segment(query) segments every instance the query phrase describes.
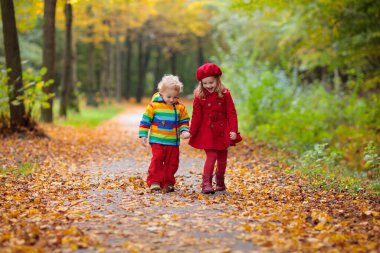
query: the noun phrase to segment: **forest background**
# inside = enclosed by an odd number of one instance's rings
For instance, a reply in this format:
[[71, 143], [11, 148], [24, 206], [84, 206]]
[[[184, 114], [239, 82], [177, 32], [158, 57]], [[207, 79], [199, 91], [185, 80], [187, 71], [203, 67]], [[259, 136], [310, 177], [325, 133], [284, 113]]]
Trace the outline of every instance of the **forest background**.
[[[215, 62], [223, 68], [223, 82], [231, 90], [238, 109], [240, 129], [245, 135], [272, 148], [283, 163], [306, 174], [314, 186], [354, 192], [363, 191], [380, 193], [380, 158], [379, 154], [380, 106], [379, 94], [380, 82], [380, 4], [374, 0], [334, 0], [258, 1], [228, 0], [213, 1], [179, 0], [91, 0], [62, 0], [14, 0], [14, 16], [16, 21], [21, 65], [23, 76], [11, 82], [14, 71], [6, 64], [6, 34], [10, 35], [9, 10], [4, 9], [5, 0], [2, 3], [2, 32], [0, 36], [0, 116], [3, 135], [9, 134], [5, 129], [19, 131], [22, 127], [33, 128], [38, 121], [57, 122], [79, 115], [84, 116], [92, 106], [97, 114], [106, 110], [108, 117], [121, 110], [120, 102], [127, 100], [132, 103], [140, 103], [144, 97], [149, 97], [155, 92], [158, 81], [166, 72], [178, 75], [185, 85], [183, 96], [192, 98], [192, 92], [197, 83], [194, 74], [197, 67], [205, 62]], [[55, 23], [53, 31], [45, 29], [52, 16]], [[15, 111], [22, 107], [22, 120], [15, 120]], [[53, 46], [46, 38], [53, 34]]]

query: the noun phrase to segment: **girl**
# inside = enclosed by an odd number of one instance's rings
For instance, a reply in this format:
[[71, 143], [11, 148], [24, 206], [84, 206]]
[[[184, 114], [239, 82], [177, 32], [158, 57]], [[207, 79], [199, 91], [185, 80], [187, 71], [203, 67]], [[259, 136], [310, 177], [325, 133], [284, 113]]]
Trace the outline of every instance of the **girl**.
[[[189, 145], [198, 149], [204, 149], [206, 154], [206, 160], [204, 166], [202, 186], [202, 193], [208, 194], [217, 191], [222, 191], [226, 190], [224, 178], [227, 162], [227, 150], [230, 145], [234, 145], [242, 140], [238, 132], [238, 126], [236, 110], [230, 93], [221, 82], [220, 77], [222, 73], [221, 69], [215, 64], [211, 63], [207, 63], [198, 68], [196, 75], [199, 84], [194, 92], [193, 111], [190, 128], [190, 136]], [[217, 161], [216, 178], [216, 186], [215, 191], [212, 185], [212, 180], [214, 167]]]

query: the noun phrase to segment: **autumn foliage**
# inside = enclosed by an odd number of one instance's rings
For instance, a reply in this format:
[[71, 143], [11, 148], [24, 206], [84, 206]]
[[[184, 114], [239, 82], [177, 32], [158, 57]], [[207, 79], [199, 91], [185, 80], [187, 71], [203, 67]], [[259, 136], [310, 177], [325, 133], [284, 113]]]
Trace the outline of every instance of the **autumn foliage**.
[[[145, 178], [150, 151], [141, 147], [131, 128], [127, 129], [114, 120], [94, 129], [42, 125], [49, 138], [41, 138], [34, 136], [13, 136], [1, 140], [1, 155], [2, 173], [0, 177], [1, 202], [0, 213], [0, 246], [6, 252], [34, 252], [73, 250], [84, 248], [101, 251], [115, 250], [146, 251], [164, 250], [176, 245], [180, 248], [206, 250], [214, 249], [218, 252], [232, 251], [231, 242], [241, 241], [261, 250], [272, 250], [276, 252], [292, 252], [296, 251], [315, 252], [377, 252], [380, 248], [380, 211], [379, 198], [362, 193], [356, 195], [340, 192], [313, 189], [304, 178], [281, 162], [271, 158], [272, 150], [246, 139], [241, 145], [231, 148], [227, 176], [228, 193], [208, 196], [200, 194], [200, 182], [203, 153], [192, 149], [184, 142], [181, 147], [181, 161], [186, 164], [177, 180], [177, 192], [169, 194], [150, 194], [146, 186]], [[231, 234], [226, 241], [223, 236], [210, 239], [193, 237], [198, 233], [221, 233]], [[103, 165], [105, 170], [96, 172], [90, 169]], [[195, 167], [186, 161], [199, 161]], [[120, 238], [112, 243], [111, 238]], [[176, 244], [180, 237], [182, 243]], [[187, 181], [190, 177], [196, 181]]]
[[[380, 105], [379, 4], [372, 0], [274, 1], [233, 0], [223, 1], [183, 0], [16, 0], [1, 0], [3, 37], [0, 49], [0, 192], [0, 252], [67, 252], [81, 250], [92, 252], [324, 252], [380, 252], [380, 160], [379, 147]], [[211, 195], [200, 194], [200, 185], [205, 153], [190, 148], [185, 140], [181, 145], [181, 162], [174, 194], [150, 193], [145, 181], [151, 152], [140, 145], [136, 136], [137, 124], [144, 108], [135, 104], [151, 96], [156, 90], [157, 81], [166, 73], [177, 74], [185, 85], [183, 95], [191, 94], [196, 86], [195, 69], [206, 61], [216, 62], [223, 70], [223, 82], [233, 94], [239, 117], [239, 127], [245, 141], [230, 149], [226, 179], [228, 191]], [[103, 119], [101, 104], [128, 99], [125, 113], [95, 128], [86, 128], [82, 116], [87, 112], [78, 106], [85, 96], [98, 121]], [[70, 124], [71, 120], [53, 118], [53, 99], [60, 99], [62, 112], [74, 107], [79, 127], [37, 124], [44, 109], [49, 111], [49, 122]], [[50, 2], [49, 11], [44, 12], [44, 2]], [[115, 113], [108, 108], [105, 118]], [[48, 19], [51, 27], [43, 32]], [[43, 38], [42, 34], [51, 35], [49, 40]]]

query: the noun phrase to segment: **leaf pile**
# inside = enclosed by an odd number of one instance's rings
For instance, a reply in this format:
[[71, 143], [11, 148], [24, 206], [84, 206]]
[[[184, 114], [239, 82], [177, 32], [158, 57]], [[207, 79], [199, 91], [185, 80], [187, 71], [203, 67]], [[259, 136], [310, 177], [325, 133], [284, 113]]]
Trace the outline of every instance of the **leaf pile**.
[[[88, 213], [74, 210], [71, 208], [84, 200], [84, 190], [89, 189], [89, 176], [83, 173], [82, 168], [106, 161], [121, 156], [126, 156], [125, 151], [129, 144], [119, 141], [127, 139], [117, 135], [108, 135], [113, 130], [106, 127], [97, 130], [80, 128], [51, 126], [45, 125], [43, 129], [50, 138], [40, 138], [32, 135], [20, 137], [16, 135], [1, 140], [0, 145], [0, 193], [0, 246], [10, 252], [36, 250], [32, 252], [41, 252], [45, 249], [54, 249], [67, 248], [74, 249], [97, 243], [78, 229], [74, 223], [89, 217]], [[24, 166], [31, 170], [26, 174], [21, 171]], [[120, 135], [124, 133], [119, 131]]]
[[306, 251], [313, 252], [380, 252], [380, 197], [368, 197], [363, 194], [354, 196], [346, 193], [322, 190], [313, 190], [300, 175], [275, 161], [267, 161], [257, 155], [258, 151], [255, 146], [249, 143], [245, 143], [240, 147], [232, 151], [231, 165], [229, 185], [236, 194], [232, 196], [229, 202], [238, 208], [238, 212], [234, 211], [229, 214], [246, 220], [241, 229], [249, 232], [244, 238], [253, 242], [259, 246], [280, 252]]
[[[271, 150], [267, 150], [249, 140], [229, 149], [229, 163], [226, 177], [228, 192], [211, 195], [199, 194], [204, 153], [189, 147], [185, 141], [181, 146], [181, 168], [177, 174], [176, 192], [168, 194], [150, 194], [145, 182], [150, 156], [150, 149], [141, 147], [133, 131], [128, 131], [115, 121], [111, 121], [96, 129], [88, 129], [52, 126], [42, 126], [51, 139], [42, 139], [32, 136], [22, 139], [13, 137], [1, 140], [1, 169], [7, 172], [0, 175], [0, 225], [0, 248], [8, 252], [50, 252], [73, 251], [83, 248], [93, 251], [162, 252], [174, 251], [221, 252], [255, 251], [294, 252], [380, 252], [380, 198], [361, 194], [355, 195], [312, 188], [304, 178], [278, 161], [271, 159]], [[18, 172], [24, 167], [29, 168], [31, 172]]]

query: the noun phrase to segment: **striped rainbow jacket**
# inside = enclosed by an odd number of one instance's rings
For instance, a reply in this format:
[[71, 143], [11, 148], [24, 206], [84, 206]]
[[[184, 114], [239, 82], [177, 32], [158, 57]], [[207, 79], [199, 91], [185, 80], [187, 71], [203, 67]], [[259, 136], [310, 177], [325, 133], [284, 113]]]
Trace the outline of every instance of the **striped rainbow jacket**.
[[152, 96], [152, 100], [147, 107], [145, 112], [142, 117], [139, 127], [139, 137], [147, 137], [149, 131], [149, 142], [150, 144], [154, 143], [164, 145], [179, 146], [180, 140], [179, 136], [182, 131], [189, 131], [189, 118], [188, 113], [186, 108], [183, 104], [178, 102], [171, 105], [165, 103], [163, 99], [158, 92]]

